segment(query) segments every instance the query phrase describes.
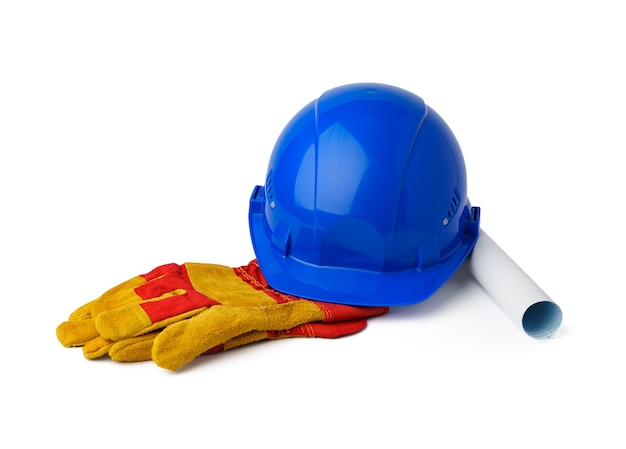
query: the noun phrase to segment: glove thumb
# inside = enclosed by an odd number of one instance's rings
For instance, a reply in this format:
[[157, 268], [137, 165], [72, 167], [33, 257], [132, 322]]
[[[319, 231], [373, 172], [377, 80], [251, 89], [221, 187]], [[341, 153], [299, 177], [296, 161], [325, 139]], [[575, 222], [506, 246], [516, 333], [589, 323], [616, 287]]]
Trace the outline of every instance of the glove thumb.
[[170, 370], [176, 370], [212, 348], [222, 344], [236, 337], [252, 331], [285, 330], [304, 324], [324, 320], [324, 314], [315, 303], [308, 301], [294, 301], [281, 304], [262, 307], [242, 307], [214, 306], [187, 320], [172, 324], [163, 330], [155, 339], [152, 349], [152, 358], [157, 365]]

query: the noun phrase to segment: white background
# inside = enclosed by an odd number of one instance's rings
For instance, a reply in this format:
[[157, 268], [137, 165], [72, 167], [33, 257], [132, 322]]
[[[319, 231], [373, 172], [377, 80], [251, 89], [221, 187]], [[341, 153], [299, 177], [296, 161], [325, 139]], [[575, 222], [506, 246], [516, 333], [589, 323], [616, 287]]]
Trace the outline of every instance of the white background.
[[[5, 1], [0, 4], [0, 209], [1, 335], [0, 446], [29, 447], [40, 442], [68, 447], [312, 447], [459, 448], [576, 447], [623, 448], [626, 392], [624, 360], [624, 164], [626, 108], [624, 10], [619, 1], [455, 2], [448, 1], [176, 2]], [[466, 160], [472, 204], [482, 208], [482, 226], [563, 309], [564, 322], [558, 339], [536, 341], [523, 334], [464, 272], [457, 273], [432, 299], [370, 321], [364, 333], [337, 340], [296, 340], [268, 342], [201, 359], [175, 374], [148, 362], [131, 364], [86, 360], [79, 349], [65, 349], [56, 341], [55, 328], [73, 309], [120, 282], [163, 263], [191, 261], [241, 265], [253, 257], [247, 226], [248, 199], [254, 185], [262, 183], [275, 138], [296, 111], [329, 88], [361, 80], [390, 83], [417, 93], [446, 120], [460, 141]]]

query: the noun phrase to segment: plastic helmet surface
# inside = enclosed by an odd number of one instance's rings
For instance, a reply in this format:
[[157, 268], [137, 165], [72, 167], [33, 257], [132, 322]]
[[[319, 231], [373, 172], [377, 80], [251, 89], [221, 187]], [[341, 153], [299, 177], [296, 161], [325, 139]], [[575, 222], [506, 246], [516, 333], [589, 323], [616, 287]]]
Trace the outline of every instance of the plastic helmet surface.
[[465, 163], [458, 142], [442, 118], [419, 97], [405, 90], [388, 85], [364, 83], [342, 86], [328, 91], [299, 111], [286, 126], [277, 141], [270, 159], [264, 186], [256, 186], [250, 199], [249, 224], [255, 254], [268, 283], [277, 290], [298, 296], [328, 302], [367, 306], [392, 306], [418, 303], [430, 297], [451, 277], [473, 248], [478, 236], [480, 209], [471, 206], [468, 199]]

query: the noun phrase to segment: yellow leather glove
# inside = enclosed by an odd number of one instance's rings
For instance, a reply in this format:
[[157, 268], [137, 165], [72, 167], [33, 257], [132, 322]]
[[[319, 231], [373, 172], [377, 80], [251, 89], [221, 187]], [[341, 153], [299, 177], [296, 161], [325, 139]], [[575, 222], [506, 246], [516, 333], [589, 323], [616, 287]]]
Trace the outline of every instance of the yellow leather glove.
[[[57, 327], [57, 335], [63, 346], [82, 346], [86, 358], [95, 358], [108, 354], [115, 360], [130, 361], [154, 359], [158, 365], [175, 370], [199, 355], [233, 348], [253, 341], [299, 336], [332, 338], [357, 332], [366, 326], [365, 318], [386, 313], [387, 307], [359, 307], [322, 303], [282, 294], [267, 285], [256, 262], [252, 262], [245, 266], [233, 268], [212, 264], [187, 263], [182, 265], [170, 264], [161, 266], [144, 275], [137, 276], [109, 290], [99, 298], [84, 305], [71, 314], [69, 320]], [[169, 332], [160, 332], [165, 326]], [[198, 320], [190, 320], [197, 315]]]

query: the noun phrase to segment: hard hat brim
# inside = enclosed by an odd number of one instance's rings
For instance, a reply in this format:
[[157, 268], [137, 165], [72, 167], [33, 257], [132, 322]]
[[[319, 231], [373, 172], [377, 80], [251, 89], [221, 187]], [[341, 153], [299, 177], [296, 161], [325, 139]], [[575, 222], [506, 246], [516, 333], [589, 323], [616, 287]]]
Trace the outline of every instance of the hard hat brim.
[[453, 275], [470, 253], [474, 246], [478, 237], [478, 232], [466, 233], [455, 250], [437, 264], [424, 269], [397, 271], [373, 271], [311, 264], [288, 255], [282, 256], [273, 249], [263, 212], [257, 208], [251, 208], [249, 214], [249, 222], [251, 238], [256, 256], [264, 276], [270, 286], [281, 292], [319, 301], [359, 306], [394, 306], [416, 304], [429, 298]]

